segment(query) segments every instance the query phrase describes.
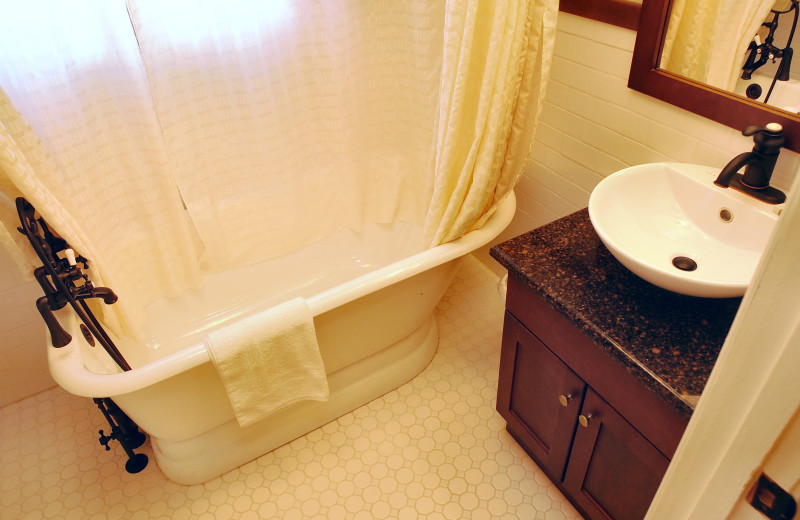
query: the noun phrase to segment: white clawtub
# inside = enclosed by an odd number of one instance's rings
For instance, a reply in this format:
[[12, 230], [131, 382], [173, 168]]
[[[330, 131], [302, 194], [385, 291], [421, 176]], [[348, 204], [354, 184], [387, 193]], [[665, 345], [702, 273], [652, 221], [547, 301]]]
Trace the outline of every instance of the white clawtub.
[[[205, 286], [176, 298], [157, 301], [148, 310], [147, 345], [137, 344], [126, 338], [111, 337], [134, 370], [122, 373], [100, 347], [90, 347], [80, 332], [77, 320], [68, 308], [55, 313], [74, 340], [64, 348], [48, 348], [50, 370], [57, 383], [73, 394], [90, 397], [110, 397], [149, 435], [160, 469], [173, 481], [184, 484], [202, 483], [276, 448], [372, 400], [412, 379], [426, 367], [435, 353], [439, 339], [433, 311], [457, 271], [457, 260], [492, 240], [508, 225], [516, 209], [513, 192], [483, 227], [455, 241], [425, 250], [420, 227], [402, 223], [366, 226], [360, 233], [344, 231], [289, 255], [228, 272], [207, 276]], [[328, 376], [331, 397], [327, 402], [307, 401], [298, 403], [243, 429], [238, 425], [223, 385], [201, 340], [214, 329], [298, 296], [305, 297], [312, 311], [320, 350]]]

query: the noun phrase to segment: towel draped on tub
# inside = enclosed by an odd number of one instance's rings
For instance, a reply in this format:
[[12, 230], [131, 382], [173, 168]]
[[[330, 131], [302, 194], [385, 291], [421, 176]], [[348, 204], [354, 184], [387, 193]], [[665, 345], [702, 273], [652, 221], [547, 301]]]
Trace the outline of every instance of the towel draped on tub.
[[209, 334], [203, 341], [222, 380], [240, 426], [247, 426], [298, 401], [307, 400], [327, 401], [329, 396], [328, 382], [317, 342], [312, 315], [304, 298], [296, 298]]

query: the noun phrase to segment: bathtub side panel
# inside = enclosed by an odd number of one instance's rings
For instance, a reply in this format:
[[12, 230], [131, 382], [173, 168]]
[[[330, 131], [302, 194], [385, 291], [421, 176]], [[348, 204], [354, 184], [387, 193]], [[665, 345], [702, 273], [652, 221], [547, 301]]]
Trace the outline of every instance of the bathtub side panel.
[[211, 429], [234, 417], [233, 410], [221, 380], [213, 365], [209, 362], [138, 391], [113, 397], [113, 399], [128, 416], [150, 435], [171, 440], [184, 440]]
[[[368, 358], [409, 336], [429, 320], [436, 306], [458, 270], [459, 260], [444, 264], [315, 317], [315, 325], [322, 358], [329, 376], [345, 368]], [[207, 363], [135, 392], [112, 397], [115, 401], [141, 428], [157, 438], [169, 441], [183, 441], [204, 433], [234, 418], [234, 413], [219, 375], [211, 363]]]
[[293, 440], [371, 401], [415, 377], [428, 365], [436, 352], [438, 335], [435, 318], [432, 314], [419, 329], [391, 347], [337, 372], [330, 377], [331, 396], [327, 402], [311, 401], [300, 402], [246, 428], [240, 428], [234, 419], [204, 433], [182, 442], [173, 442], [151, 437], [152, 445], [159, 466], [167, 477], [176, 482], [189, 485], [200, 484]]
[[315, 324], [322, 357], [328, 375], [374, 354], [411, 334], [431, 315], [456, 273], [460, 264], [457, 260], [436, 267], [315, 317]]

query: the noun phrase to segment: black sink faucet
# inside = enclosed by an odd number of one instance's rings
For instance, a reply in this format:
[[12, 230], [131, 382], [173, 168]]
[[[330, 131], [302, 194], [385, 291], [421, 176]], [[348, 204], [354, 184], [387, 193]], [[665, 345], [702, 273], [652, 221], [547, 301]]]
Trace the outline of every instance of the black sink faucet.
[[[740, 154], [727, 164], [713, 183], [724, 188], [730, 187], [769, 204], [779, 204], [785, 201], [786, 197], [783, 192], [769, 185], [770, 180], [781, 148], [785, 142], [782, 125], [775, 123], [770, 123], [763, 128], [754, 126], [747, 127], [742, 133], [747, 136], [754, 136], [754, 146], [752, 151]], [[744, 174], [736, 173], [745, 166]]]

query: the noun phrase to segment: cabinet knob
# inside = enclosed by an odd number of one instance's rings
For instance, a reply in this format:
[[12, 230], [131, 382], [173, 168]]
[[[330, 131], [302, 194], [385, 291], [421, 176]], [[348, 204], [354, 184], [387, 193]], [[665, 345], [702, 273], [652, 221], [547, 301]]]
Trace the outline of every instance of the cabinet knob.
[[570, 393], [565, 395], [563, 394], [559, 395], [558, 399], [560, 404], [565, 407], [569, 405], [569, 402], [573, 399], [573, 395]]
[[585, 428], [589, 426], [590, 421], [594, 418], [592, 414], [588, 414], [584, 415], [583, 414], [579, 415], [578, 420], [581, 426]]

